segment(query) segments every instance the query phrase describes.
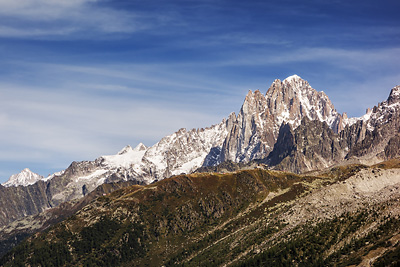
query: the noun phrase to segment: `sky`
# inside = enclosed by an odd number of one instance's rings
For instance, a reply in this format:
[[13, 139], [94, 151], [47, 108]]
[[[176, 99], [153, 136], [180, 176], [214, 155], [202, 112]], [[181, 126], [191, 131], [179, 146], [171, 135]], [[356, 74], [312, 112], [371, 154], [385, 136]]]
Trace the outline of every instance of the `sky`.
[[297, 74], [309, 82], [312, 87], [327, 94], [339, 112], [346, 112], [350, 117], [363, 115], [366, 109], [386, 99], [394, 86], [400, 83], [400, 0], [371, 1], [313, 0], [240, 1], [234, 0], [146, 0], [0, 0], [0, 183], [5, 182], [9, 176], [27, 168], [44, 176], [67, 168], [72, 161], [93, 160], [102, 155], [115, 154], [126, 145], [136, 146], [140, 141], [150, 147], [163, 137], [181, 128], [199, 128], [218, 123], [232, 112], [238, 112], [248, 91], [258, 89], [264, 94], [274, 80]]

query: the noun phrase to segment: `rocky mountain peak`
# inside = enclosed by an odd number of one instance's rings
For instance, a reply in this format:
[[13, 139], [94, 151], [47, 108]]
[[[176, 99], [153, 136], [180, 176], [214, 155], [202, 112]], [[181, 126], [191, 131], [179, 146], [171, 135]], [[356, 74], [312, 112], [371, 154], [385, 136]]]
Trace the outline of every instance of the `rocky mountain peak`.
[[303, 85], [309, 85], [307, 81], [303, 79], [299, 76], [295, 74], [295, 75], [290, 76], [283, 80], [282, 83], [288, 85], [289, 85], [294, 89], [302, 89], [307, 88]]
[[147, 148], [143, 143], [139, 143], [135, 148], [133, 148], [129, 145], [126, 146], [116, 154], [119, 155], [123, 155], [128, 153], [132, 151], [133, 151], [137, 152], [146, 150]]
[[129, 145], [126, 146], [121, 150], [118, 152], [118, 155], [122, 155], [128, 153], [128, 152], [133, 150], [133, 148]]
[[250, 115], [254, 113], [255, 112], [261, 112], [265, 109], [265, 105], [266, 103], [264, 95], [258, 90], [255, 90], [253, 93], [250, 89], [249, 91], [245, 98], [244, 102], [242, 106], [241, 111], [242, 116], [246, 115]]
[[295, 130], [304, 118], [326, 122], [329, 127], [335, 132], [340, 132], [344, 127], [346, 123], [341, 116], [335, 109], [332, 103], [324, 92], [319, 92], [312, 88], [307, 81], [297, 75], [293, 75], [281, 81], [277, 78], [272, 84], [264, 96], [259, 90], [253, 91], [249, 90], [236, 121], [231, 128], [221, 150], [221, 160], [224, 161], [228, 160], [236, 162], [246, 162], [250, 160], [263, 158], [271, 152], [277, 139], [281, 125], [288, 123]]
[[143, 151], [147, 149], [147, 147], [142, 143], [140, 143], [132, 150], [137, 151]]
[[400, 103], [400, 85], [396, 86], [395, 86], [391, 91], [387, 101], [389, 105], [396, 103]]
[[3, 186], [20, 186], [18, 185], [27, 186], [33, 184], [40, 180], [44, 179], [44, 177], [31, 171], [31, 170], [27, 168], [23, 169], [20, 173], [12, 175], [7, 182], [4, 183]]
[[303, 117], [307, 117], [311, 120], [325, 121], [335, 132], [339, 132], [343, 127], [343, 122], [340, 114], [337, 113], [333, 105], [326, 94], [323, 91], [319, 92], [312, 88], [308, 82], [297, 75], [293, 75], [280, 82], [280, 80], [275, 80], [267, 91], [266, 96], [267, 101], [271, 114], [274, 114], [277, 127], [275, 127], [275, 131], [277, 134], [279, 127], [283, 122], [291, 124], [295, 128], [299, 125]]
[[283, 82], [295, 82], [301, 80], [303, 80], [301, 77], [296, 74], [295, 74], [293, 75], [292, 75], [286, 78], [286, 80], [285, 78]]

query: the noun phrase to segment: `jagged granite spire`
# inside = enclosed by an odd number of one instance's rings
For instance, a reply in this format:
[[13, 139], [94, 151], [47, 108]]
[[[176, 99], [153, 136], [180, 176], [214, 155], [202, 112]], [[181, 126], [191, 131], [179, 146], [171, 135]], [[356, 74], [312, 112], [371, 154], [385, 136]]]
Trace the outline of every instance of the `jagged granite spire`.
[[280, 126], [284, 123], [289, 123], [294, 129], [299, 126], [303, 118], [307, 118], [311, 120], [318, 120], [322, 122], [326, 122], [331, 129], [336, 133], [341, 131], [345, 125], [342, 117], [335, 109], [328, 97], [324, 92], [319, 92], [312, 88], [307, 81], [297, 75], [293, 75], [282, 81], [278, 79], [273, 82], [264, 96], [258, 89], [255, 92], [249, 91], [245, 99], [237, 119], [237, 123], [232, 128], [225, 141], [221, 151], [221, 161], [230, 160], [236, 162], [245, 162], [254, 159], [266, 157], [273, 148], [279, 133]]
[[300, 123], [303, 117], [307, 117], [311, 120], [325, 121], [335, 132], [340, 132], [344, 126], [340, 123], [342, 117], [335, 109], [329, 98], [323, 91], [319, 92], [312, 88], [308, 82], [297, 75], [294, 75], [287, 78], [281, 82], [280, 80], [275, 80], [268, 90], [266, 94], [267, 103], [271, 113], [275, 116], [275, 124], [278, 126], [275, 131], [279, 130], [280, 125], [284, 122], [291, 124], [291, 126], [295, 128], [300, 125]]

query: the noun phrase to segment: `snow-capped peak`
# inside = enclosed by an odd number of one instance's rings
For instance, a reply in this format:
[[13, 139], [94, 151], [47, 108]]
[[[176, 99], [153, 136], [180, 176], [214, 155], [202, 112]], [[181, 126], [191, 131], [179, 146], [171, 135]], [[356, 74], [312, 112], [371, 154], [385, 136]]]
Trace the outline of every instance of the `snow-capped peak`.
[[6, 182], [2, 185], [7, 187], [12, 186], [20, 186], [18, 185], [27, 186], [33, 184], [40, 180], [44, 179], [44, 177], [38, 174], [34, 173], [30, 170], [30, 169], [26, 168], [25, 169], [20, 172], [20, 173], [12, 175], [7, 182]]
[[312, 120], [317, 119], [321, 121], [325, 121], [334, 131], [339, 131], [341, 127], [340, 122], [340, 116], [337, 112], [327, 96], [324, 92], [319, 92], [312, 88], [309, 83], [296, 74], [288, 77], [281, 82], [276, 79], [266, 93], [267, 102], [269, 106], [269, 113], [274, 115], [275, 119], [274, 131], [277, 135], [280, 125], [284, 122], [291, 124], [295, 128], [300, 125], [302, 118], [306, 117]]
[[137, 151], [143, 151], [147, 149], [147, 147], [142, 143], [140, 143], [132, 150]]
[[399, 103], [400, 101], [400, 85], [396, 86], [391, 90], [391, 91], [387, 101], [389, 105], [393, 104], [394, 103]]
[[121, 155], [122, 155], [127, 153], [133, 150], [131, 146], [129, 145], [126, 146], [116, 154]]
[[135, 148], [133, 148], [129, 145], [126, 146], [121, 150], [117, 153], [117, 155], [121, 155], [129, 153], [133, 151], [137, 152], [146, 150], [147, 148], [143, 143], [139, 143]]
[[283, 82], [290, 82], [300, 80], [301, 80], [303, 79], [299, 76], [295, 74], [293, 75], [292, 75], [283, 80]]

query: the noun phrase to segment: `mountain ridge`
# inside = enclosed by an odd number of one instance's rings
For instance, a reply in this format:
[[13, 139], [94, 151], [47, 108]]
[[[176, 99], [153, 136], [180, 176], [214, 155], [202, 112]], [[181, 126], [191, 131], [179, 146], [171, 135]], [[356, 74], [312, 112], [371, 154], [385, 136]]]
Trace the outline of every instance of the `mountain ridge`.
[[391, 160], [374, 166], [354, 165], [336, 167], [318, 174], [301, 175], [271, 170], [254, 169], [222, 174], [214, 173], [179, 175], [145, 186], [130, 186], [100, 197], [86, 205], [71, 217], [41, 233], [32, 236], [0, 259], [0, 265], [9, 266], [16, 264], [29, 265], [49, 264], [66, 266], [85, 265], [103, 266], [109, 264], [144, 266], [223, 266], [298, 265], [316, 266], [366, 264], [384, 262], [395, 263], [400, 261], [392, 257], [399, 251], [400, 237], [399, 187], [400, 183], [400, 160]]

